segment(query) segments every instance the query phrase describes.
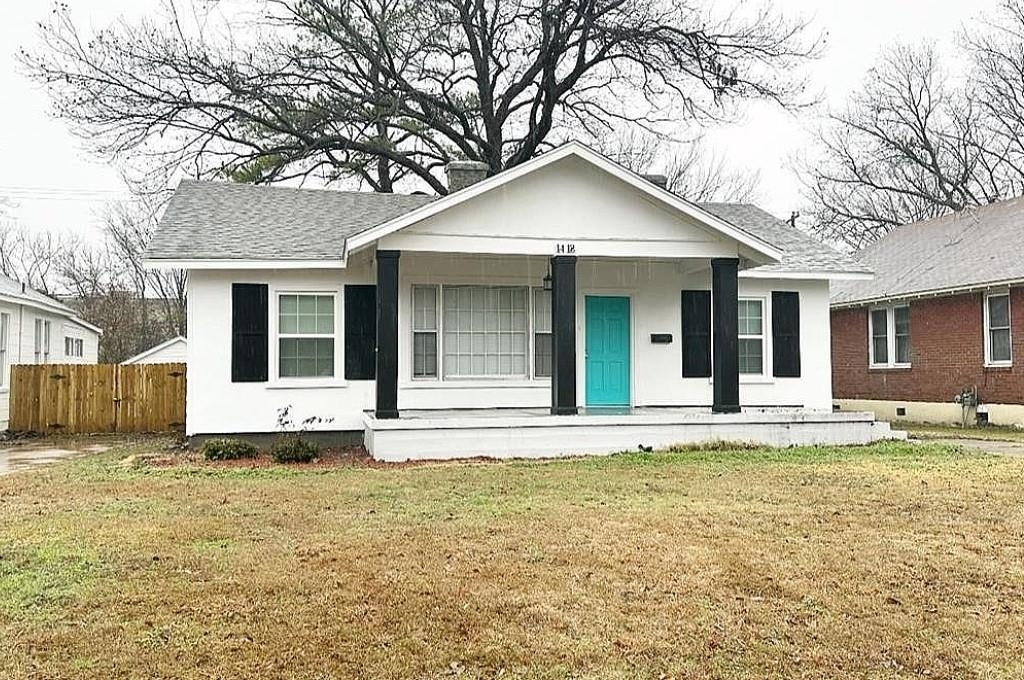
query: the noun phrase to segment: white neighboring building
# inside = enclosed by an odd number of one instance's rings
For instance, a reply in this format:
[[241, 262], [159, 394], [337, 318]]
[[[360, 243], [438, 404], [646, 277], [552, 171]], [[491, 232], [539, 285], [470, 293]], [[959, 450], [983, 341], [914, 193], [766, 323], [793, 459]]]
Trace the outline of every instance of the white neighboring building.
[[553, 455], [604, 452], [692, 440], [729, 439], [789, 444], [865, 442], [890, 433], [870, 416], [832, 413], [828, 286], [832, 280], [871, 277], [863, 267], [751, 204], [693, 204], [581, 145], [572, 142], [495, 176], [471, 162], [449, 165], [450, 194], [443, 197], [310, 190], [186, 181], [175, 191], [147, 253], [147, 265], [188, 269], [188, 342], [187, 433], [193, 437], [273, 433], [279, 409], [289, 406], [296, 423], [314, 417], [311, 429], [360, 441], [380, 459]]
[[102, 330], [78, 318], [74, 310], [64, 304], [4, 275], [0, 275], [0, 431], [8, 427], [10, 388], [10, 366], [18, 364], [95, 364], [98, 360], [98, 344]]
[[187, 339], [182, 336], [177, 336], [136, 355], [122, 362], [122, 364], [148, 364], [171, 363], [185, 363], [187, 359]]

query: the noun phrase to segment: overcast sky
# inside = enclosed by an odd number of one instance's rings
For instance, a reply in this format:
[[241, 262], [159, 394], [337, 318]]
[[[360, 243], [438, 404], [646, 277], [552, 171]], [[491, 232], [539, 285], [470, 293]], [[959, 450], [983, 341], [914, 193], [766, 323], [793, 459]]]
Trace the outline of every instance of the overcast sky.
[[[123, 196], [123, 185], [114, 169], [88, 158], [77, 139], [66, 131], [61, 122], [48, 118], [46, 96], [23, 77], [14, 58], [17, 48], [34, 45], [37, 22], [49, 16], [51, 0], [7, 0], [0, 25], [0, 132], [0, 199], [13, 202], [15, 219], [33, 229], [73, 229], [92, 234], [98, 227], [98, 215], [105, 202]], [[783, 12], [806, 17], [828, 37], [824, 56], [809, 67], [812, 87], [824, 94], [829, 106], [840, 106], [863, 79], [882, 48], [896, 41], [934, 43], [946, 50], [962, 25], [997, 7], [998, 0], [951, 1], [947, 0], [777, 0], [774, 4]], [[800, 187], [788, 161], [810, 143], [808, 131], [814, 127], [817, 114], [805, 112], [794, 115], [760, 103], [748, 106], [742, 122], [711, 131], [706, 138], [708, 146], [724, 156], [731, 166], [760, 172], [759, 204], [782, 218], [801, 206]], [[122, 16], [130, 18], [158, 8], [158, 0], [68, 0], [77, 21], [99, 28]]]

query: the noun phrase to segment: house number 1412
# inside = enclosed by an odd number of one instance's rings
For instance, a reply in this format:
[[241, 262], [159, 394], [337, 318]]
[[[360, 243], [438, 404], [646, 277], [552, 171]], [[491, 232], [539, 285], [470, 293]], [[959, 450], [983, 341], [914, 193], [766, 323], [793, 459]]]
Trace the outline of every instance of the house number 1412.
[[557, 243], [556, 246], [556, 254], [575, 254], [575, 243]]

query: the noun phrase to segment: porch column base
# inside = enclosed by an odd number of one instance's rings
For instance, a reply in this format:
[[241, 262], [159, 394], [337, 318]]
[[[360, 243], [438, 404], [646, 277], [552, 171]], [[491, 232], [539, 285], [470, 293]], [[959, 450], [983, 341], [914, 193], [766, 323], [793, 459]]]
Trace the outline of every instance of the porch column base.
[[550, 411], [552, 415], [557, 415], [561, 416], [568, 415], [578, 415], [578, 408], [575, 406], [569, 407], [553, 406]]

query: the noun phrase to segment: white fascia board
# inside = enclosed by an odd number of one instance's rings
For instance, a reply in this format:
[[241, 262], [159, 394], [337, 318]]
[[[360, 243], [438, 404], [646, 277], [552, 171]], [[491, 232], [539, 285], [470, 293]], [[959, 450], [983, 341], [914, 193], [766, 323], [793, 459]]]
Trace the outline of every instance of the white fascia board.
[[1004, 280], [927, 290], [908, 293], [875, 296], [851, 301], [831, 302], [830, 307], [834, 309], [850, 308], [884, 304], [899, 301], [946, 296], [959, 294], [1005, 288], [1015, 286], [1024, 285], [1024, 279], [1017, 278]]
[[739, 278], [758, 279], [816, 280], [871, 280], [875, 277], [872, 273], [858, 272], [800, 271], [784, 272], [770, 271], [760, 271], [754, 269], [750, 270], [743, 270], [738, 273]]
[[0, 301], [16, 305], [22, 305], [40, 310], [60, 316], [70, 321], [98, 334], [102, 335], [104, 330], [81, 319], [69, 308], [45, 303], [45, 302], [25, 297], [6, 295], [0, 294]]
[[103, 335], [104, 331], [100, 328], [76, 316], [67, 316], [68, 320], [86, 329], [94, 332], [99, 335]]
[[59, 304], [52, 304], [26, 297], [15, 295], [0, 294], [0, 301], [8, 302], [12, 304], [28, 306], [65, 317], [72, 318], [74, 315], [74, 311]]
[[780, 250], [649, 181], [578, 142], [570, 142], [564, 145], [540, 155], [528, 161], [412, 211], [383, 224], [350, 237], [346, 243], [346, 254], [368, 246], [379, 239], [513, 181], [522, 176], [569, 156], [576, 156], [610, 173], [653, 199], [742, 244], [770, 260], [779, 261], [784, 254]]
[[216, 270], [231, 269], [261, 270], [300, 269], [344, 269], [346, 265], [345, 259], [329, 260], [251, 260], [229, 259], [182, 259], [178, 260], [166, 259], [151, 259], [144, 259], [143, 266], [148, 269], [212, 269]]

